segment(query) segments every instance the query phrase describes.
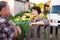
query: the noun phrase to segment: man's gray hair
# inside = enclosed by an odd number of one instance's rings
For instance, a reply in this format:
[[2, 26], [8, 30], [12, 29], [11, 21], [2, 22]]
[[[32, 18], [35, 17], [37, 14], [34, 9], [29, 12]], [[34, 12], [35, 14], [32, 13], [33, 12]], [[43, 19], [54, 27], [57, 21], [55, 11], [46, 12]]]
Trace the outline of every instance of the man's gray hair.
[[0, 1], [0, 10], [1, 12], [2, 8], [6, 7], [7, 3], [6, 1]]

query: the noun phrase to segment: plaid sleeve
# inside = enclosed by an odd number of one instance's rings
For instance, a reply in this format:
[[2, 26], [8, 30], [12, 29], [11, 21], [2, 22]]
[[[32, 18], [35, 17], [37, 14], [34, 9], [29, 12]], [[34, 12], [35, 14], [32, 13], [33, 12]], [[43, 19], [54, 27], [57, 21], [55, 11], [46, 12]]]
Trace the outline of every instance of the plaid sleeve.
[[12, 26], [10, 26], [5, 28], [4, 27], [5, 34], [6, 32], [8, 36], [13, 37], [14, 36], [15, 30]]

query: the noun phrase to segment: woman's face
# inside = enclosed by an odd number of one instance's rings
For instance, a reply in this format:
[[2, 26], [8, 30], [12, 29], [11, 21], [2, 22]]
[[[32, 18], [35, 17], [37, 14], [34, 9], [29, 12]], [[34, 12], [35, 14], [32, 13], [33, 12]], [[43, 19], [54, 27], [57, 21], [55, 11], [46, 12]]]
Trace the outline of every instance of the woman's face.
[[37, 10], [33, 9], [32, 10], [32, 15], [35, 17], [39, 15]]

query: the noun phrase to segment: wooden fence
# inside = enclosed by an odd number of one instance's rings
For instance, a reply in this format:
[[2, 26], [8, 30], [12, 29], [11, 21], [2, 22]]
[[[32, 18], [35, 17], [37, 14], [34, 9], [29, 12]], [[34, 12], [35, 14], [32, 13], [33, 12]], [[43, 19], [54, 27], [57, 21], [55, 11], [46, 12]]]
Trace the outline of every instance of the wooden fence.
[[[37, 35], [38, 34], [37, 31], [37, 27], [32, 27], [28, 27], [28, 30], [26, 38], [22, 38], [21, 40], [60, 40], [60, 28], [58, 28], [58, 34], [56, 36], [55, 32], [56, 34], [56, 27], [54, 25], [53, 29], [52, 33], [53, 31], [52, 38], [50, 38], [50, 26], [48, 26], [50, 25], [46, 26], [46, 31], [45, 29], [46, 35], [44, 33], [44, 26], [40, 26], [39, 34], [40, 34], [38, 38]], [[31, 31], [33, 36], [32, 38], [31, 36]], [[31, 29], [33, 28], [33, 30]], [[45, 37], [44, 38], [44, 36], [45, 36]]]

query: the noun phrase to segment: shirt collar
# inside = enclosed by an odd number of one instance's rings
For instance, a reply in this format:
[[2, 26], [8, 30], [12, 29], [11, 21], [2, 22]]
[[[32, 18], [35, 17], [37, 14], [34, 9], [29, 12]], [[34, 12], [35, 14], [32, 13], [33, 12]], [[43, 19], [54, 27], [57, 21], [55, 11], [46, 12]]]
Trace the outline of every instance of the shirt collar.
[[5, 18], [1, 15], [0, 13], [0, 17], [3, 18]]

